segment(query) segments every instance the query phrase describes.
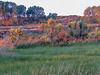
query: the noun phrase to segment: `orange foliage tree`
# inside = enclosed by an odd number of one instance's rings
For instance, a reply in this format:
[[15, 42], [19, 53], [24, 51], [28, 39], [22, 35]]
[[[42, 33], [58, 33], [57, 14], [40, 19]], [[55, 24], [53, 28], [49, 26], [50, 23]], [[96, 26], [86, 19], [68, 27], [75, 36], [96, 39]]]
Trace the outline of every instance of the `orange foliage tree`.
[[[15, 19], [16, 14], [17, 12], [16, 8], [16, 4], [11, 2], [6, 3], [8, 2], [2, 2], [4, 3], [0, 3], [0, 14], [3, 21], [3, 25], [5, 25], [12, 24], [12, 23]], [[9, 6], [10, 4], [11, 6], [12, 7]]]

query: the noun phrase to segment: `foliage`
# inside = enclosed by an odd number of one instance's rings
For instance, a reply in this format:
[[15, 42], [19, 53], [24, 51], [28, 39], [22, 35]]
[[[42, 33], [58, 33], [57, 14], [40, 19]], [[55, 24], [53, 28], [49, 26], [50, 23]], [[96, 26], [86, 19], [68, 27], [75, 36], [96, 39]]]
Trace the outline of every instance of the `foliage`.
[[26, 44], [17, 44], [14, 46], [18, 49], [23, 49], [30, 48], [34, 48], [38, 45], [36, 44], [32, 43], [34, 44], [28, 43]]
[[22, 34], [22, 30], [20, 26], [19, 28], [15, 30], [15, 31], [18, 36], [19, 39]]
[[18, 5], [17, 8], [17, 16], [24, 17], [25, 16], [26, 8], [24, 5]]
[[57, 16], [57, 13], [49, 13], [48, 18], [54, 18], [54, 20]]
[[40, 39], [40, 40], [45, 42], [46, 41], [46, 37], [44, 36], [43, 35]]
[[55, 23], [54, 19], [50, 18], [48, 21], [48, 23], [50, 27], [50, 29], [54, 29]]
[[15, 37], [14, 30], [11, 26], [10, 32], [9, 30], [10, 34], [10, 39], [12, 43], [15, 41]]
[[58, 33], [58, 38], [60, 41], [64, 41], [65, 35], [66, 35], [64, 31], [62, 31]]
[[39, 27], [39, 28], [44, 30], [45, 29], [49, 27], [47, 26], [49, 25], [45, 24], [42, 23]]
[[53, 40], [53, 36], [55, 27], [55, 23], [54, 19], [50, 18], [48, 21], [49, 26], [50, 30], [50, 36], [52, 42]]
[[42, 45], [50, 45], [51, 44], [51, 40], [48, 38], [44, 36], [43, 35], [40, 39]]
[[62, 24], [58, 24], [57, 27], [60, 32], [62, 28]]
[[80, 34], [80, 38], [82, 36], [83, 28], [84, 24], [83, 21], [80, 20], [79, 22]]
[[[14, 42], [17, 39], [16, 34], [18, 35], [18, 40], [17, 41], [19, 40], [22, 34], [22, 30], [20, 26], [18, 29], [15, 30], [15, 29], [12, 28], [11, 26], [11, 29], [9, 31], [10, 32], [10, 39], [14, 43]], [[15, 33], [17, 33], [15, 34]]]
[[89, 33], [90, 32], [91, 26], [89, 23], [88, 28]]
[[17, 8], [17, 14], [18, 24], [23, 24], [23, 20], [24, 20], [26, 13], [26, 7], [23, 5], [19, 5], [15, 8]]
[[42, 7], [36, 6], [31, 6], [33, 7], [29, 7], [26, 14], [27, 14], [28, 17], [40, 17], [45, 16], [44, 9]]
[[99, 28], [96, 28], [95, 31], [97, 34], [99, 32]]
[[95, 30], [95, 35], [98, 40], [99, 33], [99, 29], [97, 27]]
[[91, 41], [92, 35], [91, 33], [88, 33], [88, 37]]
[[100, 17], [99, 19], [100, 15], [100, 9], [99, 11], [100, 7], [100, 6], [92, 6], [94, 7], [89, 7], [84, 10], [84, 20], [88, 23], [96, 23], [100, 22]]
[[72, 27], [75, 31], [76, 29], [76, 23], [77, 25], [76, 21], [72, 22], [71, 23]]
[[73, 32], [71, 28], [69, 29], [69, 33], [72, 37], [73, 36]]
[[[16, 4], [12, 2], [0, 2], [0, 6], [1, 8], [0, 13], [2, 16], [3, 17], [4, 17], [3, 21], [3, 25], [9, 25], [14, 19], [15, 21], [14, 16], [15, 16], [17, 12], [16, 9]], [[10, 5], [10, 6], [9, 7], [9, 5]]]

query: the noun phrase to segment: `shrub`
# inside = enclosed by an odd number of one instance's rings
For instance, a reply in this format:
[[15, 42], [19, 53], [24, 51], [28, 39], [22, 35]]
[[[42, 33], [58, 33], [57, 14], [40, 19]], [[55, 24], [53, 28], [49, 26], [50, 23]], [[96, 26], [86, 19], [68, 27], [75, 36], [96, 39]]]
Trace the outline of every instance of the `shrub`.
[[14, 29], [11, 27], [10, 32], [9, 30], [10, 34], [10, 39], [12, 43], [15, 41]]
[[29, 48], [34, 48], [38, 45], [36, 44], [32, 43], [34, 44], [28, 43], [26, 44], [17, 44], [14, 46], [18, 49], [24, 48], [22, 49]]
[[60, 24], [58, 24], [57, 27], [59, 31], [61, 31], [62, 25]]
[[88, 33], [88, 37], [91, 41], [92, 35], [91, 33]]
[[39, 39], [44, 42], [46, 41], [46, 37], [44, 36], [43, 36]]
[[88, 28], [89, 33], [90, 32], [91, 26], [89, 23]]
[[69, 33], [72, 37], [73, 36], [73, 32], [71, 28], [69, 29]]
[[15, 32], [18, 36], [19, 39], [22, 34], [22, 30], [20, 26], [19, 28], [15, 30]]
[[65, 32], [63, 31], [62, 31], [58, 33], [58, 36], [59, 40], [63, 41], [65, 36]]
[[49, 25], [45, 24], [42, 23], [39, 27], [39, 28], [45, 30], [43, 29], [48, 28], [48, 26]]
[[95, 36], [98, 40], [99, 32], [99, 28], [96, 28], [95, 31]]
[[44, 36], [43, 36], [40, 38], [41, 44], [48, 45], [50, 45], [51, 44], [51, 40], [48, 38]]

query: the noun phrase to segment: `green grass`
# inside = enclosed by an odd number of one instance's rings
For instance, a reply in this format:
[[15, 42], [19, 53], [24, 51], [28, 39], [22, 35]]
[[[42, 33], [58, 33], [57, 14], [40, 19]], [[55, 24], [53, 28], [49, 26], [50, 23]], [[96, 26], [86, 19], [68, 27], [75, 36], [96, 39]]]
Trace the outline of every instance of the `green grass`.
[[89, 44], [85, 43], [83, 44], [79, 44], [71, 46], [66, 46], [62, 47], [58, 46], [38, 46], [30, 48], [23, 49], [19, 49], [9, 50], [5, 51], [9, 54], [4, 54], [0, 56], [0, 75], [32, 75], [70, 75], [74, 74], [78, 75], [90, 75], [88, 74], [97, 75], [97, 74], [99, 75], [98, 72], [100, 72], [100, 43], [91, 43]]

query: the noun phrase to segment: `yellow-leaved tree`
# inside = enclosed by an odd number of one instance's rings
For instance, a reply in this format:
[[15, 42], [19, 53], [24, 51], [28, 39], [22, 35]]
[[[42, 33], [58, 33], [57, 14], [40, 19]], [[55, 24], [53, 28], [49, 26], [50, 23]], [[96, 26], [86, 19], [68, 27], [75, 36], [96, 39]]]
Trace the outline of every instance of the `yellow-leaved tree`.
[[10, 39], [13, 44], [15, 40], [14, 29], [11, 27], [10, 31], [9, 29], [10, 35]]
[[22, 30], [20, 26], [19, 28], [15, 30], [15, 31], [18, 36], [18, 40], [19, 40], [22, 34]]
[[58, 24], [57, 27], [59, 31], [60, 32], [62, 28], [62, 24]]
[[77, 25], [76, 21], [72, 22], [71, 21], [72, 27], [75, 31], [76, 29], [76, 25]]
[[95, 36], [98, 40], [99, 32], [99, 28], [96, 28], [95, 31]]
[[89, 33], [91, 29], [91, 25], [89, 23], [88, 28]]
[[92, 36], [91, 32], [90, 34], [89, 32], [88, 35], [89, 40], [91, 40]]
[[54, 19], [50, 18], [48, 21], [48, 23], [50, 30], [50, 35], [51, 41], [53, 41], [53, 37], [55, 26], [56, 25]]

